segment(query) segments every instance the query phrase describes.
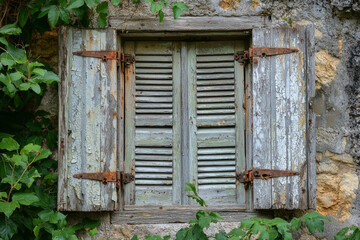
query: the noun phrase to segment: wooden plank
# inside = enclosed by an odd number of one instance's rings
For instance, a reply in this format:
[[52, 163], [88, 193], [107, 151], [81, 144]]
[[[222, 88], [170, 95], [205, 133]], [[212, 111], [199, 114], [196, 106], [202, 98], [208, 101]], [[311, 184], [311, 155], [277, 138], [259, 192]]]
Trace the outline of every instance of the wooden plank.
[[[197, 209], [190, 210], [183, 207], [185, 209], [166, 209], [166, 206], [161, 206], [167, 210], [162, 210], [158, 207], [155, 209], [148, 209], [151, 207], [141, 210], [132, 210], [121, 212], [115, 212], [111, 214], [111, 223], [116, 224], [153, 224], [176, 223], [186, 223], [196, 215]], [[223, 217], [222, 221], [227, 222], [239, 222], [245, 219], [253, 217], [264, 218], [273, 218], [273, 213], [268, 213], [256, 211], [245, 211], [238, 208], [229, 209], [228, 211], [223, 210], [219, 210], [219, 205], [214, 208], [209, 208], [205, 210], [212, 211], [216, 211]], [[172, 205], [171, 208], [175, 208]]]
[[72, 175], [80, 173], [104, 171], [115, 171], [117, 167], [117, 144], [116, 140], [117, 126], [117, 75], [116, 60], [111, 60], [104, 64], [99, 59], [72, 55], [74, 51], [86, 50], [117, 49], [116, 30], [83, 30], [72, 28], [63, 28], [61, 39], [61, 58], [59, 67], [61, 70], [62, 82], [67, 84], [60, 84], [60, 109], [59, 128], [60, 132], [59, 163], [59, 190], [58, 209], [69, 211], [110, 211], [117, 208], [118, 197], [115, 185], [111, 184], [106, 186], [99, 182], [85, 179], [75, 179]]
[[308, 200], [308, 209], [316, 209], [316, 194], [317, 190], [316, 177], [316, 162], [315, 158], [316, 154], [316, 117], [313, 111], [310, 106], [312, 98], [315, 97], [315, 50], [314, 29], [314, 25], [308, 25], [305, 30], [306, 38], [305, 37], [306, 45], [306, 68], [305, 72], [307, 88], [307, 113], [308, 113], [306, 122], [307, 126], [307, 164], [308, 170], [307, 174]]
[[[101, 125], [100, 133], [100, 169], [105, 172], [110, 171], [108, 172], [117, 171], [117, 146], [118, 148], [117, 139], [117, 133], [118, 129], [117, 122], [118, 87], [117, 86], [118, 82], [117, 63], [116, 61], [108, 61], [106, 62], [101, 62], [101, 78], [99, 84], [101, 111], [98, 120], [100, 127]], [[102, 184], [100, 194], [102, 209], [116, 209], [118, 204], [117, 189], [115, 184]], [[107, 30], [105, 34], [101, 38], [100, 49], [112, 50], [117, 48], [117, 35], [115, 30]], [[98, 138], [99, 136], [94, 136], [94, 138]]]
[[174, 101], [173, 106], [173, 142], [173, 179], [172, 200], [172, 204], [177, 205], [181, 204], [182, 196], [182, 185], [185, 185], [182, 181], [182, 173], [181, 169], [182, 155], [181, 142], [182, 144], [182, 123], [181, 118], [182, 114], [181, 97], [181, 61], [181, 43], [177, 42], [173, 44], [173, 76], [172, 74], [173, 82], [173, 97]]
[[181, 42], [181, 86], [180, 84], [181, 92], [181, 129], [182, 134], [181, 143], [181, 156], [182, 154], [181, 167], [182, 181], [181, 190], [182, 194], [181, 199], [181, 204], [188, 205], [189, 199], [185, 193], [184, 195], [186, 185], [183, 183], [187, 182], [191, 182], [190, 173], [190, 156], [189, 151], [190, 147], [189, 144], [190, 134], [189, 136], [190, 128], [188, 122], [189, 116], [188, 103], [189, 105], [188, 96], [189, 83], [188, 80], [188, 42]]
[[[187, 93], [188, 103], [187, 108], [188, 114], [187, 119], [183, 119], [187, 122], [188, 128], [188, 135], [189, 133], [188, 142], [188, 147], [187, 151], [189, 164], [187, 171], [189, 172], [187, 182], [194, 184], [196, 188], [198, 188], [197, 169], [197, 153], [198, 149], [197, 138], [197, 128], [196, 105], [196, 92], [195, 90], [197, 85], [196, 76], [197, 76], [196, 71], [196, 42], [192, 42], [187, 44], [187, 50], [187, 86], [185, 86], [187, 89]], [[194, 200], [188, 199], [186, 203], [191, 205], [197, 204]]]
[[[288, 113], [290, 99], [290, 95], [297, 93], [290, 91], [291, 80], [290, 78], [291, 72], [290, 54], [285, 55], [281, 55], [274, 57], [270, 60], [271, 68], [271, 119], [272, 121], [270, 125], [272, 153], [272, 168], [278, 170], [290, 170], [287, 159], [289, 158], [290, 151], [289, 146], [289, 135], [292, 134], [288, 131], [289, 117], [292, 115]], [[286, 205], [286, 195], [281, 198], [280, 199], [278, 194], [287, 192], [290, 183], [288, 178], [284, 177], [285, 178], [276, 178], [272, 179], [272, 208], [284, 208]], [[271, 46], [289, 48], [290, 43], [289, 41], [290, 37], [288, 31], [284, 31], [281, 29], [273, 29], [272, 31]]]
[[[269, 125], [271, 122], [271, 104], [270, 106], [271, 100], [271, 83], [268, 79], [271, 77], [270, 58], [261, 58], [258, 64], [253, 64], [253, 91], [252, 95], [253, 99], [253, 116], [252, 114], [253, 125], [253, 168], [263, 168], [271, 169], [271, 153], [272, 155], [270, 140], [270, 129]], [[255, 209], [270, 209], [272, 201], [271, 186], [271, 180], [269, 181], [254, 179], [253, 190], [253, 201]], [[253, 32], [252, 41], [253, 47], [270, 46], [271, 32], [269, 29], [254, 29]]]
[[[236, 173], [239, 173], [245, 171], [245, 163], [246, 159], [245, 154], [245, 113], [243, 107], [236, 107], [235, 118], [236, 126], [235, 124], [236, 138], [236, 157], [237, 155], [236, 164]], [[244, 66], [239, 63], [240, 62], [235, 62], [235, 68], [234, 66], [235, 76], [235, 102], [237, 106], [244, 106], [244, 80]], [[246, 206], [246, 196], [245, 187], [243, 183], [236, 182], [236, 200], [238, 204], [242, 206]], [[236, 41], [234, 48], [235, 52], [245, 50], [244, 41]]]
[[176, 32], [183, 31], [187, 32], [202, 31], [234, 31], [249, 30], [256, 28], [264, 27], [270, 24], [268, 17], [256, 16], [225, 17], [183, 17], [175, 20], [171, 18], [166, 18], [163, 23], [159, 23], [158, 19], [152, 17], [146, 18], [132, 18], [111, 16], [113, 17], [109, 17], [109, 27], [115, 28], [124, 32], [160, 32], [164, 31], [169, 32]]
[[[129, 65], [125, 70], [125, 131], [125, 152], [124, 171], [131, 174], [135, 175], [135, 143], [134, 139], [136, 138], [135, 115], [136, 115], [135, 108], [136, 110], [135, 91], [138, 89], [135, 83], [135, 69], [134, 65]], [[130, 183], [125, 185], [124, 190], [124, 205], [133, 204], [135, 203], [135, 182]], [[135, 42], [124, 42], [124, 51], [129, 54], [135, 54]]]
[[59, 172], [58, 179], [57, 207], [58, 211], [60, 211], [69, 209], [67, 197], [68, 193], [67, 179], [68, 173], [68, 161], [69, 161], [67, 152], [68, 148], [68, 135], [69, 126], [67, 121], [65, 120], [69, 118], [69, 112], [67, 108], [67, 104], [69, 96], [69, 90], [68, 86], [71, 82], [71, 78], [70, 74], [71, 70], [72, 46], [72, 28], [61, 27], [59, 31], [59, 62], [58, 64], [59, 74], [61, 81], [59, 84], [59, 115], [58, 132], [59, 130], [58, 142], [59, 146], [58, 147], [58, 174]]

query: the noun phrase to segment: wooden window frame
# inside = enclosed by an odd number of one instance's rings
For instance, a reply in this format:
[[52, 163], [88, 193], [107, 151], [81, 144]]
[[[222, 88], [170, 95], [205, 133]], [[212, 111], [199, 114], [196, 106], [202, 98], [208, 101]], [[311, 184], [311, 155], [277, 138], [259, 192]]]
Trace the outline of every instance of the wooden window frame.
[[[217, 39], [230, 38], [245, 39], [245, 48], [250, 47], [251, 35], [251, 29], [256, 28], [270, 26], [270, 21], [268, 17], [263, 17], [254, 16], [250, 17], [185, 17], [175, 20], [169, 18], [163, 23], [159, 24], [158, 19], [126, 19], [117, 17], [109, 19], [109, 26], [119, 30], [118, 49], [121, 49], [124, 40], [139, 40], [143, 39], [152, 40], [158, 40], [162, 39], [169, 40], [175, 39], [178, 40]], [[111, 222], [115, 224], [130, 224], [183, 223], [187, 222], [196, 215], [195, 214], [200, 207], [195, 205], [171, 206], [133, 206], [124, 208], [122, 194], [125, 190], [121, 189], [119, 195], [120, 202], [119, 209], [111, 214]], [[214, 206], [206, 209], [210, 211], [217, 211], [224, 217], [224, 221], [235, 222], [240, 222], [243, 218], [256, 217], [272, 217], [273, 213], [271, 210], [259, 211], [252, 208], [252, 193], [250, 187], [246, 192], [246, 208], [241, 208], [225, 206]], [[124, 150], [122, 145], [121, 134], [124, 130], [124, 121], [125, 117], [123, 109], [120, 108], [124, 101], [124, 94], [125, 84], [124, 74], [119, 73], [120, 84], [118, 84], [119, 98], [119, 118], [118, 125], [119, 149], [118, 153], [119, 159], [118, 163], [120, 171], [123, 169], [124, 157]], [[245, 101], [246, 105], [246, 121], [245, 130], [251, 127], [251, 95], [251, 67], [249, 64], [244, 67], [245, 73], [245, 93], [244, 98], [250, 101]], [[245, 156], [245, 164], [251, 167], [251, 146], [249, 145], [251, 137], [251, 131], [246, 130]]]

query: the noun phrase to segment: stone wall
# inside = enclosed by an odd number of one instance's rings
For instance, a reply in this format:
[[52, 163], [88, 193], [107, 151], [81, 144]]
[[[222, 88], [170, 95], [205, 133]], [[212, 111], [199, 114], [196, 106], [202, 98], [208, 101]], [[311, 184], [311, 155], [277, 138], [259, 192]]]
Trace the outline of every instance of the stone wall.
[[[316, 126], [317, 146], [317, 172], [318, 176], [317, 185], [317, 211], [323, 214], [331, 216], [333, 221], [326, 225], [325, 234], [319, 237], [331, 238], [342, 227], [353, 224], [360, 225], [360, 188], [359, 183], [360, 161], [360, 20], [360, 3], [355, 0], [296, 0], [292, 1], [282, 0], [277, 1], [271, 0], [187, 0], [190, 10], [185, 14], [192, 16], [234, 16], [265, 15], [272, 16], [272, 20], [275, 25], [289, 24], [286, 22], [291, 20], [293, 24], [302, 24], [311, 23], [315, 24], [316, 52], [315, 58], [316, 74], [316, 96], [313, 100], [313, 109], [317, 116]], [[161, 234], [174, 233], [182, 224], [162, 225], [140, 225], [136, 226], [126, 225], [111, 225], [109, 216], [105, 214], [102, 218], [102, 224], [99, 235], [105, 239], [125, 239], [136, 233], [142, 236], [146, 234]], [[52, 65], [55, 64], [56, 34], [51, 33], [45, 35], [32, 45], [34, 55], [42, 57]], [[111, 15], [118, 16], [150, 16], [148, 3], [135, 7], [130, 0], [125, 0], [121, 7], [111, 9]], [[53, 90], [44, 99], [44, 107], [56, 109], [57, 95]], [[228, 229], [235, 224], [220, 224], [213, 229]], [[289, 216], [295, 213], [287, 212]]]

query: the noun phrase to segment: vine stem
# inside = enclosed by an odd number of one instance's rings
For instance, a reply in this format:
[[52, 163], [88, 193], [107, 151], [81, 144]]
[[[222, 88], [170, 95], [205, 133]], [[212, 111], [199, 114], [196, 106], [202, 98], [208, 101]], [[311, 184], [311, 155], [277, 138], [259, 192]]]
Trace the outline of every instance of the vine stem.
[[35, 160], [39, 155], [40, 153], [41, 152], [37, 151], [35, 156], [33, 160], [29, 163], [22, 173], [20, 177], [17, 181], [11, 188], [9, 192], [7, 202], [9, 202], [11, 194], [13, 190], [17, 185], [24, 175], [27, 170], [30, 166]]

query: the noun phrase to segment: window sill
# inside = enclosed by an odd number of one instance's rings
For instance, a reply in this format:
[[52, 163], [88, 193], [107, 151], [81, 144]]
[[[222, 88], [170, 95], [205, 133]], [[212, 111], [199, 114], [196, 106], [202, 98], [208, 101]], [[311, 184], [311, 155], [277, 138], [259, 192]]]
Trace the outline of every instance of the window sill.
[[214, 211], [219, 213], [223, 217], [222, 221], [227, 222], [239, 222], [243, 219], [253, 217], [270, 218], [274, 217], [272, 211], [263, 211], [247, 210], [238, 206], [210, 206], [207, 208], [203, 208], [196, 206], [126, 206], [124, 211], [119, 211], [111, 213], [111, 224], [155, 224], [178, 223], [187, 223], [191, 219], [195, 218], [196, 212], [200, 209], [205, 209], [208, 211]]

